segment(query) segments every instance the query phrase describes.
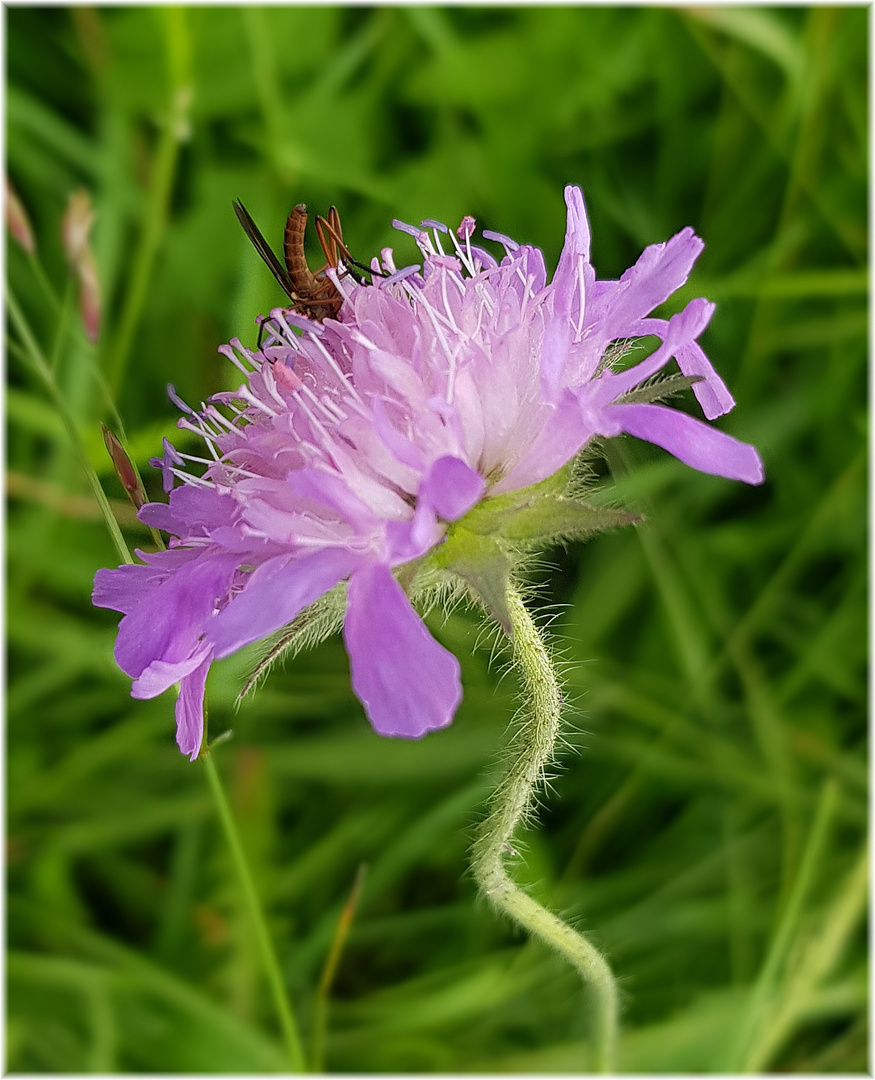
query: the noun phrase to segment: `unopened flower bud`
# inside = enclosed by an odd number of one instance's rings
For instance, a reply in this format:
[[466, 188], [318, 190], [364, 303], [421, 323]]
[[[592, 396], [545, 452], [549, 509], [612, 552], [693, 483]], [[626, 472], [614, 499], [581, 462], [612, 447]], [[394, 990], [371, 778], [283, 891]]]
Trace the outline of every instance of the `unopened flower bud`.
[[6, 221], [9, 232], [28, 255], [35, 255], [36, 247], [32, 230], [24, 207], [7, 177], [6, 184]]
[[128, 455], [117, 438], [112, 431], [102, 424], [101, 427], [106, 448], [113, 463], [115, 473], [137, 511], [146, 503], [146, 494], [139, 476]]
[[62, 239], [66, 255], [74, 270], [88, 243], [88, 237], [94, 218], [90, 197], [86, 191], [81, 189], [70, 196], [67, 209], [62, 226]]
[[80, 189], [71, 196], [62, 226], [62, 240], [69, 263], [79, 282], [79, 308], [86, 334], [92, 343], [96, 342], [99, 334], [101, 306], [100, 301], [100, 288], [96, 265], [89, 241], [89, 233], [95, 217], [90, 197], [86, 191]]

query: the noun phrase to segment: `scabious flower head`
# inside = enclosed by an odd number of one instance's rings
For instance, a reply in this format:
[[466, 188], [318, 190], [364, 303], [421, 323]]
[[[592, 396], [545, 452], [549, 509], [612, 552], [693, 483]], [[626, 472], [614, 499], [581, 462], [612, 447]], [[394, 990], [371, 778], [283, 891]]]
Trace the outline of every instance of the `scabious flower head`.
[[[190, 457], [167, 443], [161, 462], [170, 502], [145, 504], [139, 518], [173, 537], [168, 551], [140, 554], [143, 563], [97, 572], [93, 603], [123, 612], [115, 654], [120, 667], [133, 678], [133, 696], [149, 699], [178, 682], [177, 742], [194, 759], [202, 746], [204, 685], [211, 662], [287, 627], [324, 598], [344, 592], [343, 630], [354, 690], [378, 733], [415, 738], [449, 724], [461, 699], [460, 664], [429, 632], [408, 598], [420, 582], [455, 577], [504, 625], [503, 589], [519, 546], [585, 533], [632, 518], [583, 506], [566, 487], [567, 467], [592, 440], [627, 433], [652, 442], [698, 470], [757, 484], [763, 479], [757, 450], [690, 416], [657, 403], [654, 377], [673, 359], [709, 421], [733, 408], [733, 399], [697, 343], [714, 306], [698, 298], [668, 320], [651, 313], [684, 283], [704, 244], [689, 228], [650, 248], [617, 281], [599, 281], [589, 258], [590, 236], [581, 191], [568, 186], [566, 243], [549, 285], [542, 253], [496, 234], [482, 234], [505, 249], [500, 259], [473, 243], [474, 220], [466, 217], [455, 234], [437, 222], [395, 226], [412, 235], [422, 252], [423, 264], [398, 270], [387, 248], [372, 283], [334, 275], [344, 299], [338, 318], [317, 322], [284, 308], [270, 312], [265, 343], [254, 352], [235, 339], [220, 349], [245, 378], [237, 392], [216, 394], [196, 411], [170, 393], [183, 414], [178, 424], [202, 436], [207, 454]], [[659, 346], [633, 366], [617, 367], [623, 344], [656, 337]]]

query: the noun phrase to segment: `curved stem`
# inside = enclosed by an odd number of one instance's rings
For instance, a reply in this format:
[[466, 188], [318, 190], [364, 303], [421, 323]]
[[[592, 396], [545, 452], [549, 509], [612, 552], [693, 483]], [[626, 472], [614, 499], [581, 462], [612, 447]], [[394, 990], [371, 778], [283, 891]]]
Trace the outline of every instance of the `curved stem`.
[[519, 824], [532, 809], [533, 800], [544, 779], [544, 770], [552, 759], [560, 728], [562, 699], [559, 682], [547, 648], [517, 591], [509, 588], [507, 600], [513, 631], [514, 659], [520, 673], [524, 698], [523, 717], [508, 756], [509, 765], [491, 804], [489, 814], [477, 833], [472, 855], [472, 871], [482, 892], [494, 905], [530, 933], [557, 950], [576, 970], [595, 995], [596, 1068], [604, 1074], [613, 1071], [617, 1036], [618, 1010], [617, 986], [609, 966], [592, 944], [582, 935], [525, 893], [509, 876], [503, 860], [514, 853], [512, 839]]
[[224, 790], [212, 756], [209, 752], [203, 757], [211, 790], [216, 803], [218, 812], [251, 916], [266, 973], [285, 1039], [290, 1067], [293, 1072], [306, 1072], [306, 1067], [296, 1022], [283, 983], [282, 976], [255, 886]]

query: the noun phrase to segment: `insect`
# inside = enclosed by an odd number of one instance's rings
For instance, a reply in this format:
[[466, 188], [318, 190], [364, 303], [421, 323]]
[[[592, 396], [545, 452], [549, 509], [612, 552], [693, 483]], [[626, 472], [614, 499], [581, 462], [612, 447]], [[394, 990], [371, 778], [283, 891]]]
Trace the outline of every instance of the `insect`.
[[351, 272], [350, 267], [361, 266], [352, 259], [344, 243], [339, 214], [335, 207], [330, 208], [327, 219], [320, 216], [316, 218], [316, 232], [326, 260], [325, 266], [314, 274], [308, 266], [304, 243], [308, 214], [305, 204], [297, 204], [289, 215], [285, 226], [283, 243], [284, 265], [278, 259], [240, 200], [233, 203], [238, 220], [257, 251], [291, 301], [294, 308], [298, 313], [318, 321], [337, 316], [344, 299], [336, 284], [325, 272], [329, 268], [338, 268], [343, 262], [345, 272]]

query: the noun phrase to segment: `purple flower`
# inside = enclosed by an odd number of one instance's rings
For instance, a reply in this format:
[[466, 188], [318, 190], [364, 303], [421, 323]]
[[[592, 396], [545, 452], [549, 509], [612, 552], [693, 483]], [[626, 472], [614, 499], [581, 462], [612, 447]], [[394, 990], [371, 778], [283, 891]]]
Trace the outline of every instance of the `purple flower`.
[[[283, 308], [272, 311], [261, 351], [248, 350], [236, 339], [220, 349], [246, 377], [238, 392], [217, 394], [197, 411], [173, 397], [184, 413], [178, 424], [201, 435], [208, 453], [195, 458], [166, 445], [161, 465], [170, 502], [145, 504], [139, 518], [173, 536], [169, 550], [141, 556], [144, 564], [97, 572], [93, 603], [123, 612], [115, 654], [137, 697], [152, 697], [178, 682], [177, 739], [182, 752], [197, 757], [203, 737], [203, 692], [210, 662], [283, 629], [313, 605], [345, 591], [344, 640], [350, 659], [353, 688], [378, 733], [416, 738], [450, 723], [461, 698], [460, 665], [428, 632], [408, 596], [456, 574], [501, 621], [500, 582], [516, 551], [512, 538], [548, 538], [575, 530], [567, 522], [594, 513], [549, 485], [592, 439], [627, 433], [656, 444], [698, 470], [757, 484], [764, 478], [757, 450], [685, 414], [656, 403], [654, 377], [673, 359], [709, 421], [731, 409], [735, 402], [697, 343], [715, 308], [699, 298], [668, 320], [651, 313], [686, 281], [704, 243], [686, 228], [664, 244], [650, 246], [618, 281], [598, 281], [589, 258], [589, 231], [581, 191], [568, 186], [566, 243], [550, 285], [541, 252], [490, 233], [506, 248], [501, 260], [472, 243], [475, 222], [467, 217], [455, 235], [433, 221], [419, 229], [395, 223], [414, 237], [423, 254], [423, 265], [397, 270], [388, 249], [372, 284], [335, 275], [344, 300], [337, 320], [314, 321]], [[633, 366], [619, 367], [626, 345], [645, 336], [659, 339], [656, 350]], [[187, 471], [187, 460], [207, 463], [200, 475]]]

